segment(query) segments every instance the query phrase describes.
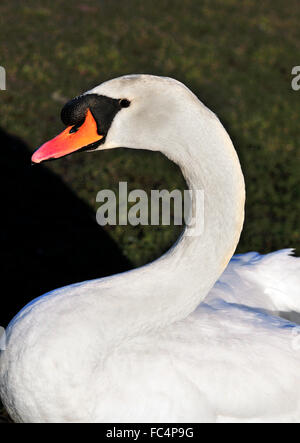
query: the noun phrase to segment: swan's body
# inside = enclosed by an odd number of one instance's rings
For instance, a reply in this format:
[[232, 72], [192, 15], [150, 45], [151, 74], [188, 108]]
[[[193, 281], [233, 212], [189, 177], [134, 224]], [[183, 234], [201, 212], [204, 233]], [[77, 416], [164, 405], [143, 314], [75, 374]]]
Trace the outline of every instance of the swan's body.
[[[204, 190], [204, 230], [200, 237], [190, 236], [189, 227], [174, 247], [160, 259], [142, 268], [103, 279], [81, 283], [56, 290], [39, 298], [23, 309], [9, 325], [7, 350], [0, 355], [0, 390], [2, 399], [14, 420], [24, 422], [139, 422], [264, 421], [300, 421], [300, 352], [297, 348], [297, 326], [277, 316], [281, 312], [300, 312], [300, 261], [283, 252], [263, 257], [253, 254], [233, 258], [226, 270], [227, 265], [236, 247], [243, 224], [244, 182], [238, 159], [229, 137], [218, 119], [183, 85], [173, 80], [148, 76], [128, 76], [102, 84], [84, 96], [80, 106], [88, 106], [93, 115], [108, 117], [102, 107], [109, 96], [112, 117], [99, 148], [108, 149], [123, 146], [139, 149], [159, 150], [180, 165], [190, 188]], [[32, 157], [35, 162], [42, 162], [49, 147], [45, 145]], [[127, 109], [118, 109], [117, 98], [132, 101]], [[70, 111], [62, 114], [75, 125], [72, 102]]]

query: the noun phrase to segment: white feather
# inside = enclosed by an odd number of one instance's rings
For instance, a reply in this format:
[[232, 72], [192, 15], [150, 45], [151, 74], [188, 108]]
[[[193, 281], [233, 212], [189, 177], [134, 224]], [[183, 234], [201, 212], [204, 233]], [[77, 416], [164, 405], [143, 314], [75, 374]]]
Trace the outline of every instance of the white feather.
[[7, 350], [0, 353], [0, 391], [2, 400], [13, 419], [20, 422], [241, 422], [300, 421], [300, 360], [299, 327], [279, 316], [292, 316], [300, 313], [300, 259], [290, 256], [290, 249], [263, 256], [253, 253], [234, 256], [227, 267], [237, 244], [243, 223], [245, 194], [242, 172], [230, 138], [215, 115], [210, 111], [183, 85], [173, 80], [144, 75], [123, 77], [100, 85], [91, 92], [116, 98], [125, 97], [132, 101], [130, 107], [121, 111], [114, 120], [102, 149], [110, 149], [122, 146], [159, 150], [180, 165], [190, 187], [205, 191], [204, 230], [200, 237], [189, 236], [189, 227], [170, 252], [147, 266], [122, 274], [60, 288], [33, 301], [16, 316], [7, 329]]

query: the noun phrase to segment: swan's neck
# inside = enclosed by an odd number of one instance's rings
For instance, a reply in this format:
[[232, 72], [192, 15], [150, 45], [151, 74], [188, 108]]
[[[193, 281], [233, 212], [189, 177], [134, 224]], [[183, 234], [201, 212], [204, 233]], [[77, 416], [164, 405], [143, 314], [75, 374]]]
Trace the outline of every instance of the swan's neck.
[[[237, 245], [242, 227], [244, 215], [244, 181], [239, 162], [230, 138], [217, 118], [209, 110], [204, 120], [203, 115], [186, 121], [184, 127], [176, 134], [166, 134], [156, 141], [160, 144], [160, 150], [180, 166], [191, 190], [201, 190], [204, 194], [204, 214], [201, 204], [197, 209], [199, 218], [204, 217], [203, 231], [200, 236], [190, 236], [188, 227], [175, 246], [161, 258], [141, 268], [111, 277], [82, 284], [78, 289], [83, 297], [92, 296], [94, 315], [105, 333], [106, 343], [158, 328], [184, 318], [195, 309], [205, 297], [227, 265]], [[172, 148], [167, 146], [171, 139]]]
[[207, 119], [193, 119], [185, 123], [184, 142], [182, 140], [176, 145], [176, 140], [172, 139], [172, 149], [166, 152], [169, 158], [179, 165], [184, 175], [190, 190], [196, 192], [200, 190], [204, 200], [203, 206], [201, 199], [197, 202], [193, 215], [198, 221], [202, 231], [198, 236], [191, 235], [191, 228], [186, 228], [182, 236], [173, 248], [165, 255], [151, 264], [141, 269], [141, 299], [145, 294], [143, 284], [145, 280], [149, 284], [148, 295], [156, 299], [156, 314], [161, 308], [165, 314], [166, 323], [178, 320], [192, 312], [205, 297], [226, 267], [236, 248], [242, 228], [244, 217], [245, 190], [243, 176], [237, 155], [229, 136], [216, 116], [207, 109]]

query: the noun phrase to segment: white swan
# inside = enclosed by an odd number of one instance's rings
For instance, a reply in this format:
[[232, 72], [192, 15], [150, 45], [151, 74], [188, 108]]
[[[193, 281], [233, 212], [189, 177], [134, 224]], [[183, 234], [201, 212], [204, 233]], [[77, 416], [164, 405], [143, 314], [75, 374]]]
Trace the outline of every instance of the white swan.
[[110, 277], [81, 283], [55, 290], [33, 301], [14, 318], [7, 331], [7, 350], [0, 355], [0, 387], [1, 397], [12, 418], [18, 422], [145, 422], [300, 421], [300, 352], [297, 341], [298, 326], [275, 315], [281, 312], [300, 312], [300, 260], [289, 256], [289, 251], [282, 251], [262, 257], [254, 253], [234, 257], [224, 272], [238, 242], [244, 218], [244, 181], [239, 162], [231, 141], [217, 117], [198, 100], [184, 85], [172, 79], [145, 75], [132, 75], [109, 81], [70, 102], [62, 111], [62, 119], [68, 127], [60, 136], [42, 146], [32, 157], [36, 164], [52, 157], [56, 158], [87, 146], [101, 150], [122, 147], [160, 151], [180, 166], [191, 189], [203, 189], [205, 193], [204, 231], [200, 237], [189, 237], [187, 228], [175, 246], [158, 260], [139, 269]]

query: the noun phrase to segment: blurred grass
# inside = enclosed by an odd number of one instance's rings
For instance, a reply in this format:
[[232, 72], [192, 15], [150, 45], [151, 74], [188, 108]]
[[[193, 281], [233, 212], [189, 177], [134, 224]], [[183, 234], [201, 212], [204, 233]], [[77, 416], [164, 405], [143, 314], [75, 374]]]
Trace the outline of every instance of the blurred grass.
[[[174, 77], [184, 82], [220, 117], [233, 139], [239, 154], [246, 180], [247, 190], [246, 222], [238, 251], [258, 250], [264, 252], [286, 247], [300, 247], [300, 191], [299, 156], [300, 151], [299, 106], [300, 93], [291, 89], [291, 68], [299, 63], [300, 44], [299, 35], [300, 6], [298, 0], [239, 1], [235, 0], [143, 0], [90, 0], [66, 2], [62, 0], [12, 0], [0, 4], [1, 65], [7, 69], [7, 92], [0, 91], [1, 115], [0, 125], [9, 132], [20, 137], [34, 149], [62, 129], [59, 117], [61, 106], [68, 99], [110, 78], [129, 73], [149, 73]], [[76, 155], [51, 163], [48, 167], [61, 176], [70, 188], [96, 210], [95, 194], [102, 188], [116, 189], [118, 181], [129, 181], [129, 188], [163, 189], [185, 188], [184, 181], [177, 167], [158, 154], [125, 150]], [[171, 245], [179, 233], [179, 227], [106, 227], [135, 267], [158, 256]]]

